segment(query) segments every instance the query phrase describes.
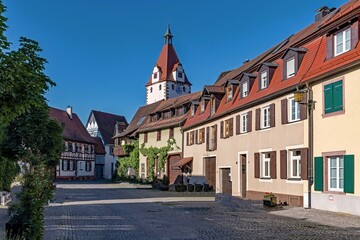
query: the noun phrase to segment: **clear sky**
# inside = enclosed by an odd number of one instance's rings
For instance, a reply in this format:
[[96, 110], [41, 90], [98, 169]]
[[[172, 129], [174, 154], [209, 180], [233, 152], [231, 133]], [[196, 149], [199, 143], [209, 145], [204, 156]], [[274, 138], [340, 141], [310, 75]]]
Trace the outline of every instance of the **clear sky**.
[[46, 94], [50, 106], [63, 109], [70, 104], [85, 124], [91, 109], [123, 115], [130, 121], [138, 107], [145, 104], [145, 85], [149, 78], [163, 45], [163, 37], [169, 20], [174, 37], [173, 44], [192, 86], [192, 92], [202, 90], [204, 85], [214, 83], [221, 72], [239, 67], [247, 59], [252, 59], [289, 36], [299, 31], [314, 21], [315, 10], [323, 6], [338, 7], [347, 2], [346, 0], [320, 0], [314, 1], [276, 0], [272, 1], [262, 0], [254, 1], [222, 0], [184, 0], [180, 1], [156, 0], [2, 0], [7, 7], [5, 16], [9, 18], [7, 36], [15, 49], [19, 37], [24, 36], [38, 41], [43, 49], [42, 56], [49, 60], [45, 71], [57, 85]]

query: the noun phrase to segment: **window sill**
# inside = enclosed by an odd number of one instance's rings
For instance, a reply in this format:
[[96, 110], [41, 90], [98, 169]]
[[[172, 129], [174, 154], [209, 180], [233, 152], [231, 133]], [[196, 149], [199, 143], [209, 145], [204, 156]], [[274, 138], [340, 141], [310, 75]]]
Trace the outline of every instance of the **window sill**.
[[245, 135], [249, 133], [250, 132], [240, 132], [240, 135]]
[[338, 111], [330, 113], [323, 113], [322, 116], [324, 118], [332, 117], [334, 116], [341, 115], [345, 114], [345, 110], [340, 110], [342, 111]]
[[346, 193], [342, 191], [337, 191], [329, 190], [327, 191], [323, 191], [323, 193], [329, 194], [342, 195], [346, 195]]
[[299, 120], [292, 120], [292, 121], [290, 120], [289, 119], [287, 124], [290, 125], [296, 124], [301, 122], [300, 118]]
[[273, 179], [269, 178], [266, 178], [262, 177], [258, 180], [261, 182], [272, 182]]
[[260, 130], [258, 131], [262, 132], [263, 131], [267, 131], [271, 129], [271, 127], [266, 127], [264, 128], [260, 128]]

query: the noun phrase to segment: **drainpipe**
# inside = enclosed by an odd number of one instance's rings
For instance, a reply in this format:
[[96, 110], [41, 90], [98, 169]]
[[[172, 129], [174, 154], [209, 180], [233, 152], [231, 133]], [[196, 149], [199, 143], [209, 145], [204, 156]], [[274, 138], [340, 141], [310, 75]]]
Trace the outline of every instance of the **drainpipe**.
[[308, 209], [311, 209], [311, 193], [313, 182], [313, 131], [313, 113], [315, 106], [315, 102], [313, 99], [313, 92], [311, 87], [307, 84], [308, 94], [308, 104], [307, 102], [308, 108], [309, 121], [308, 132], [308, 142], [309, 146], [308, 157]]

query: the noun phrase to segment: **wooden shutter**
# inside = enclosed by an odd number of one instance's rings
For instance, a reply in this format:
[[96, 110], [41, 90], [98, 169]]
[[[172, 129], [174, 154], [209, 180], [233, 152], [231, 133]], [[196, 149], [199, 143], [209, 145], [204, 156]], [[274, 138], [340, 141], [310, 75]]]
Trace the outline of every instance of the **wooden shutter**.
[[186, 137], [186, 145], [189, 146], [189, 132], [187, 132]]
[[281, 123], [283, 124], [287, 124], [288, 122], [288, 99], [284, 99], [282, 100], [281, 101]]
[[260, 153], [254, 153], [254, 177], [256, 178], [260, 178]]
[[274, 103], [270, 105], [270, 127], [275, 127], [275, 105]]
[[308, 178], [308, 148], [302, 148], [304, 149], [300, 149], [301, 153], [301, 179], [303, 180], [307, 180]]
[[325, 114], [330, 113], [334, 111], [333, 108], [333, 89], [332, 84], [328, 84], [324, 86], [324, 108]]
[[287, 150], [280, 150], [280, 179], [287, 179]]
[[62, 167], [62, 171], [65, 171], [64, 166], [64, 161], [66, 161], [62, 159], [61, 161], [62, 165], [61, 163]]
[[300, 105], [300, 120], [304, 120], [307, 119], [307, 109], [308, 105], [307, 105], [308, 103], [307, 94], [304, 94], [304, 98]]
[[354, 193], [354, 155], [345, 155], [344, 158], [344, 192], [347, 193]]
[[221, 139], [224, 138], [223, 131], [224, 133], [224, 121], [221, 121], [220, 124], [220, 137]]
[[334, 42], [333, 42], [334, 40], [333, 35], [328, 35], [326, 41], [327, 41], [326, 46], [326, 59], [328, 60], [332, 58], [333, 58], [334, 52], [333, 54], [334, 50], [334, 44], [333, 46]]
[[195, 130], [195, 144], [198, 144], [198, 130]]
[[255, 130], [260, 130], [260, 108], [258, 108], [257, 110], [256, 108], [256, 112], [255, 125]]
[[206, 142], [205, 141], [205, 128], [203, 128], [201, 129], [202, 133], [202, 143]]
[[214, 149], [212, 150], [216, 150], [217, 148], [217, 125], [214, 125]]
[[357, 21], [353, 23], [351, 27], [351, 49], [355, 49], [359, 39], [359, 22]]
[[334, 112], [343, 110], [343, 81], [341, 80], [336, 82], [335, 82], [331, 85], [333, 85], [333, 110]]
[[210, 141], [209, 136], [210, 128], [208, 127], [206, 127], [206, 151], [209, 151], [209, 145]]
[[230, 137], [233, 136], [233, 117], [229, 119], [229, 135]]
[[277, 174], [276, 167], [277, 166], [276, 161], [276, 151], [272, 151], [271, 153], [270, 151], [270, 175], [272, 179], [276, 179], [277, 178]]
[[236, 135], [239, 135], [240, 133], [240, 115], [237, 115], [236, 118]]
[[315, 157], [314, 160], [314, 190], [317, 191], [323, 191], [323, 174], [324, 176], [323, 169], [323, 157]]
[[252, 130], [252, 111], [249, 111], [247, 114], [247, 132], [251, 132]]

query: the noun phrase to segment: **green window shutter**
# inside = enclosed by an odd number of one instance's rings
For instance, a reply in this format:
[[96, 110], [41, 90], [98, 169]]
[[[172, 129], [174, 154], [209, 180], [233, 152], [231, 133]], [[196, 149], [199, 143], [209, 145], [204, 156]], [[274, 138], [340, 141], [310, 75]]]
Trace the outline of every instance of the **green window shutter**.
[[323, 191], [323, 157], [315, 157], [314, 160], [314, 187], [315, 191]]
[[344, 192], [349, 193], [354, 193], [354, 155], [345, 155], [344, 158]]
[[325, 114], [330, 113], [334, 111], [333, 102], [333, 84], [328, 84], [324, 86], [324, 108]]
[[333, 86], [333, 110], [334, 112], [338, 111], [342, 111], [343, 109], [343, 81], [341, 80], [332, 84]]

